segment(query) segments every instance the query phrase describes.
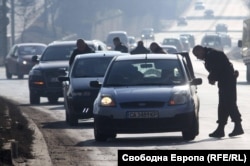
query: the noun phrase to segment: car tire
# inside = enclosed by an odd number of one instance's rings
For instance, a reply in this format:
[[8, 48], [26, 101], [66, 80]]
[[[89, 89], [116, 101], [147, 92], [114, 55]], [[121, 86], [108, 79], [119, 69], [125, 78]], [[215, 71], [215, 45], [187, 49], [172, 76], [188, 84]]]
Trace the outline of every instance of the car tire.
[[30, 91], [30, 97], [29, 95], [30, 99], [30, 104], [40, 104], [40, 96], [35, 93], [32, 91]]
[[20, 74], [18, 74], [18, 79], [23, 79], [24, 77], [24, 75]]
[[94, 133], [95, 141], [99, 142], [103, 142], [107, 141], [108, 137], [109, 138], [108, 134], [105, 134], [101, 132], [98, 128], [99, 128], [97, 123], [94, 121]]
[[189, 128], [191, 129], [184, 131], [182, 131], [182, 136], [185, 141], [190, 141], [195, 139], [195, 138], [199, 133], [199, 123], [198, 118], [194, 118], [194, 120], [192, 125], [193, 126]]
[[67, 113], [66, 117], [67, 115], [66, 119], [68, 119], [68, 124], [71, 126], [77, 126], [78, 124], [78, 118], [74, 115], [70, 113]]
[[48, 100], [50, 104], [54, 104], [58, 102], [58, 97], [50, 96], [49, 95]]
[[12, 79], [12, 75], [9, 71], [8, 67], [6, 65], [6, 78], [8, 79]]

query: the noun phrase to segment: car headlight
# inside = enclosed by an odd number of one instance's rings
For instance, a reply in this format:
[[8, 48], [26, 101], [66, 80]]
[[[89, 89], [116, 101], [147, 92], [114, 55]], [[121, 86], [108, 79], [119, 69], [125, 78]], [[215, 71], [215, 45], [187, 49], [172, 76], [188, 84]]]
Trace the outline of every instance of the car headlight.
[[179, 105], [186, 104], [188, 100], [188, 97], [187, 92], [177, 92], [179, 93], [174, 93], [172, 97], [170, 99], [168, 103], [170, 106]]
[[24, 65], [28, 64], [27, 63], [27, 61], [23, 60], [22, 63]]
[[109, 96], [103, 96], [102, 95], [101, 100], [100, 102], [101, 106], [106, 106], [108, 107], [113, 106], [111, 107], [115, 106], [115, 103], [113, 99]]
[[42, 76], [42, 72], [39, 70], [31, 70], [29, 73], [29, 75], [36, 76]]

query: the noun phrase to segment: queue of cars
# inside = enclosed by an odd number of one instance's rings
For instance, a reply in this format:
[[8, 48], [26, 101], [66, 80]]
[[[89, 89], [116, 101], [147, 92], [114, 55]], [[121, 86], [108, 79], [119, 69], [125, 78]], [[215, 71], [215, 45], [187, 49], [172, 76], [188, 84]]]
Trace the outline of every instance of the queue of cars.
[[199, 98], [197, 94], [197, 85], [201, 84], [201, 79], [195, 78], [188, 53], [179, 53], [174, 45], [164, 45], [169, 55], [163, 54], [148, 54], [132, 55], [115, 51], [108, 50], [105, 44], [97, 40], [92, 40], [84, 42], [95, 51], [95, 53], [81, 54], [76, 56], [72, 66], [69, 67], [69, 59], [72, 52], [76, 46], [76, 41], [55, 41], [45, 46], [42, 51], [32, 54], [31, 60], [34, 64], [29, 71], [28, 83], [30, 104], [40, 104], [40, 99], [43, 97], [47, 98], [50, 104], [55, 104], [61, 96], [64, 100], [65, 116], [65, 120], [69, 125], [74, 126], [78, 124], [78, 119], [94, 118], [94, 135], [96, 141], [105, 141], [110, 138], [115, 138], [118, 133], [138, 133], [171, 132], [181, 131], [184, 140], [193, 140], [199, 134]]

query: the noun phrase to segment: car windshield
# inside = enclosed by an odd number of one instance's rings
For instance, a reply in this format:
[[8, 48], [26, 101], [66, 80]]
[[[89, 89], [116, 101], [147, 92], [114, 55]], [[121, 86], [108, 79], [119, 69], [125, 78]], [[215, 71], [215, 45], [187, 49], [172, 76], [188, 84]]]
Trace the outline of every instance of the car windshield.
[[74, 45], [70, 45], [52, 46], [47, 48], [43, 54], [41, 58], [41, 61], [52, 61], [65, 60], [69, 60], [70, 56], [72, 52], [76, 47], [75, 44]]
[[18, 49], [19, 56], [20, 55], [41, 55], [44, 50], [45, 50], [46, 46], [20, 46]]
[[187, 81], [186, 80], [184, 76], [182, 68], [178, 60], [168, 59], [170, 60], [157, 59], [151, 60], [146, 59], [142, 60], [138, 60], [120, 61], [114, 62], [111, 67], [104, 83], [104, 86], [135, 86], [142, 85], [147, 86], [158, 85], [178, 85], [183, 84]]
[[72, 76], [73, 78], [90, 77], [104, 77], [104, 75], [109, 64], [112, 59], [112, 57], [99, 57], [97, 58], [86, 58], [78, 59], [75, 63], [72, 69]]

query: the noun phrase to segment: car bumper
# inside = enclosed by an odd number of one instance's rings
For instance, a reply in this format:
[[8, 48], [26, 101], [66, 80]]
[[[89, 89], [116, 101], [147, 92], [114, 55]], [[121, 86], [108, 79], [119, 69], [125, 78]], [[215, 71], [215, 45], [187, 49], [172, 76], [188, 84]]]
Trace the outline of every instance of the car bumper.
[[63, 92], [62, 88], [36, 88], [30, 87], [30, 91], [32, 91], [32, 92], [37, 94], [38, 95], [42, 97], [63, 97]]
[[189, 130], [193, 123], [195, 119], [194, 112], [186, 112], [188, 113], [179, 114], [173, 117], [164, 118], [146, 119], [115, 119], [111, 117], [104, 116], [98, 115], [94, 115], [94, 121], [98, 127], [98, 130], [100, 130], [103, 132], [108, 132], [112, 131], [118, 133], [144, 133], [165, 132], [173, 132]]
[[72, 114], [80, 118], [89, 118], [93, 117], [93, 103], [95, 99], [95, 98], [88, 97], [88, 98], [85, 97], [81, 98], [83, 97], [79, 98], [67, 99], [68, 112], [69, 110], [70, 114]]

